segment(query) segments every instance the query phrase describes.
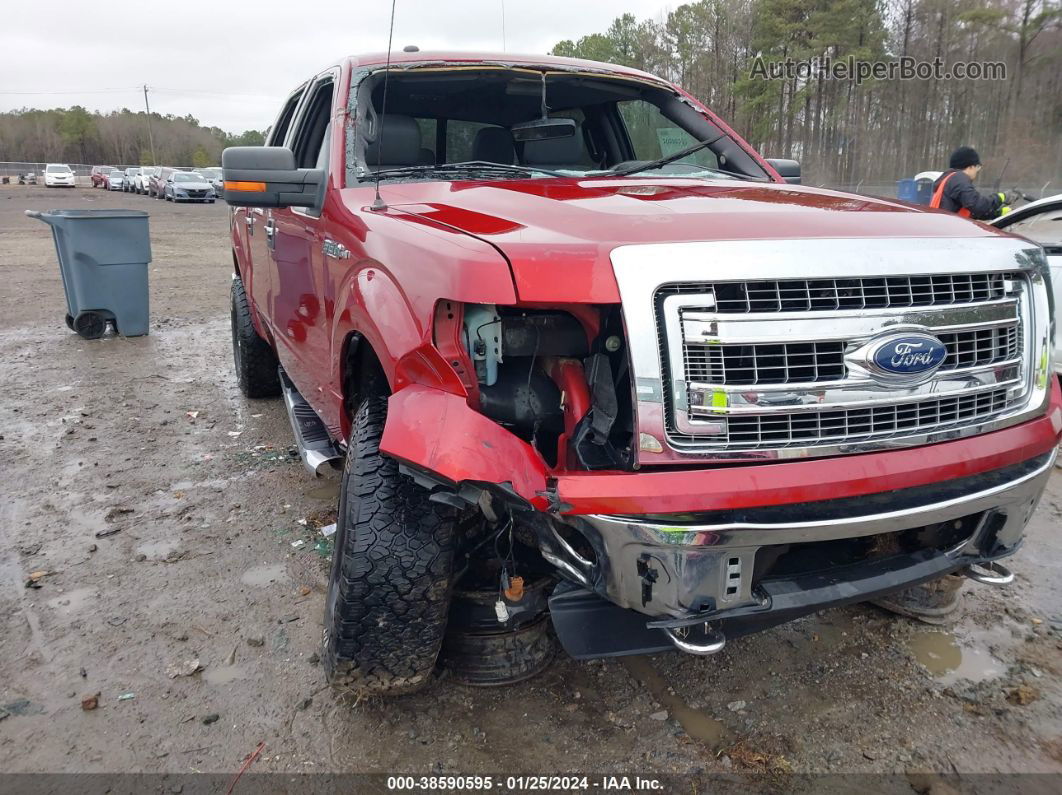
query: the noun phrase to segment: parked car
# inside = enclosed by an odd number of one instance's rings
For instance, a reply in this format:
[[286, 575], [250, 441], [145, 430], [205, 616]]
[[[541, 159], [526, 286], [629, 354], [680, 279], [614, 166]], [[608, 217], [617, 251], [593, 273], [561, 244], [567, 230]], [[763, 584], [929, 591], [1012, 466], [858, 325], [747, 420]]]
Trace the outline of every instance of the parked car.
[[197, 169], [197, 173], [201, 174], [207, 182], [211, 184], [216, 196], [220, 196], [222, 191], [222, 169], [218, 167], [209, 167]]
[[154, 166], [143, 166], [134, 179], [134, 191], [138, 194], [147, 195], [149, 191], [149, 180], [152, 175], [158, 168]]
[[112, 166], [93, 166], [90, 173], [91, 187], [95, 188], [106, 187], [106, 177], [110, 172], [116, 170]]
[[44, 182], [46, 187], [68, 187], [72, 188], [76, 187], [76, 178], [74, 173], [67, 164], [47, 164], [44, 173]]
[[166, 178], [164, 189], [164, 198], [175, 203], [189, 201], [214, 203], [216, 197], [210, 183], [197, 173], [184, 171], [175, 171]]
[[118, 169], [114, 169], [105, 176], [105, 186], [108, 191], [124, 191], [125, 187], [126, 176], [124, 171]]
[[1052, 370], [1062, 377], [1062, 333], [1059, 329], [1062, 314], [1062, 193], [1033, 201], [991, 221], [993, 226], [1021, 236], [1043, 247], [1050, 270], [1053, 297], [1055, 340], [1052, 357]]
[[[1042, 247], [962, 218], [890, 201], [801, 186], [797, 162], [765, 159], [695, 98], [671, 83], [635, 69], [565, 58], [393, 52], [389, 77], [380, 56], [347, 59], [318, 73], [287, 97], [263, 147], [230, 148], [223, 153], [224, 197], [233, 207], [231, 313], [235, 377], [248, 398], [283, 395], [301, 457], [310, 470], [343, 465], [321, 658], [329, 681], [362, 693], [403, 694], [428, 684], [451, 617], [468, 625], [469, 591], [481, 595], [474, 621], [507, 653], [514, 677], [531, 674], [547, 653], [546, 610], [563, 648], [578, 659], [678, 649], [698, 656], [721, 651], [729, 638], [844, 603], [875, 599], [955, 573], [995, 586], [1014, 579], [1000, 560], [1019, 549], [1026, 522], [1051, 473], [1062, 424], [1062, 392], [1047, 376], [1049, 277]], [[354, 123], [332, 125], [353, 107]]]
[[140, 167], [129, 167], [124, 170], [125, 177], [123, 185], [123, 192], [133, 192], [135, 189], [135, 178], [140, 172]]
[[157, 167], [150, 177], [148, 182], [149, 188], [149, 195], [159, 200], [164, 199], [163, 191], [166, 181], [175, 170], [168, 167]]

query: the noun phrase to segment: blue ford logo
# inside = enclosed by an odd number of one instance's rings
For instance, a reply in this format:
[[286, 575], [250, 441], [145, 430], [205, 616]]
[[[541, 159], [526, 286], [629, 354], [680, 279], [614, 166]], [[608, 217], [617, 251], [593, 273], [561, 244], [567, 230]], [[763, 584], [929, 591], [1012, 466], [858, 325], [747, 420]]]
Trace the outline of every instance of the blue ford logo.
[[947, 354], [946, 346], [937, 338], [927, 334], [911, 334], [889, 338], [874, 349], [871, 361], [876, 368], [883, 373], [914, 378], [930, 374], [940, 366]]

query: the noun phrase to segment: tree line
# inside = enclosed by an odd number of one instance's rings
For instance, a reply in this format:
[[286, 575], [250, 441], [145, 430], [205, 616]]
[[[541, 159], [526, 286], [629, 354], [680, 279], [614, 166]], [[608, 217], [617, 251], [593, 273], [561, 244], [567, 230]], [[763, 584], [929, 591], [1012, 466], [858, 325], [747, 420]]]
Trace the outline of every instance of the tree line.
[[[1005, 182], [1021, 181], [1037, 185], [1062, 178], [1062, 0], [702, 0], [680, 5], [653, 21], [622, 14], [603, 32], [557, 43], [551, 53], [625, 64], [671, 79], [711, 107], [764, 155], [800, 159], [809, 182], [847, 185], [889, 180], [947, 166], [948, 153], [961, 144], [979, 149], [988, 179], [993, 181], [1007, 162]], [[764, 66], [817, 59], [848, 59], [884, 62], [905, 57], [928, 63], [939, 57], [947, 69], [957, 62], [1003, 62], [1005, 80], [871, 79], [862, 82], [834, 79], [820, 71], [764, 80]]]
[[265, 142], [263, 132], [251, 130], [233, 136], [216, 127], [205, 127], [191, 115], [181, 117], [152, 113], [149, 120], [147, 113], [124, 109], [106, 114], [91, 112], [80, 106], [69, 108], [44, 110], [28, 109], [0, 114], [0, 160], [22, 162], [64, 162], [88, 164], [188, 165], [200, 167], [220, 165], [221, 151], [227, 146], [260, 145]]

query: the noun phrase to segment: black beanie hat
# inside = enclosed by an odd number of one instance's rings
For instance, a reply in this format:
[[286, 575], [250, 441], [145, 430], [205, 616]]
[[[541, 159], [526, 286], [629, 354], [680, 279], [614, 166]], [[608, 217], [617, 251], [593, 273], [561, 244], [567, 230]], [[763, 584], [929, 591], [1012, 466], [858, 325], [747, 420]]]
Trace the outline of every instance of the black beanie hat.
[[950, 155], [949, 168], [954, 169], [961, 170], [970, 166], [979, 165], [980, 159], [978, 153], [971, 147], [963, 146], [958, 148]]

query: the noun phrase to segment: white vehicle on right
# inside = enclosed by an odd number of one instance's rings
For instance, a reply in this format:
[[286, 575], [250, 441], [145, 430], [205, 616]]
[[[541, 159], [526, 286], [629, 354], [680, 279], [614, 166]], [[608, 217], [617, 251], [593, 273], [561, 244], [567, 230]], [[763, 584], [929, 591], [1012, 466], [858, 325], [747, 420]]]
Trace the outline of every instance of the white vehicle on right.
[[1062, 303], [1062, 194], [1057, 194], [1024, 205], [989, 222], [996, 227], [1026, 238], [1042, 246], [1045, 250], [1050, 268], [1055, 311], [1055, 342], [1052, 364], [1055, 373], [1062, 376], [1062, 335], [1058, 329], [1062, 318], [1058, 310]]

